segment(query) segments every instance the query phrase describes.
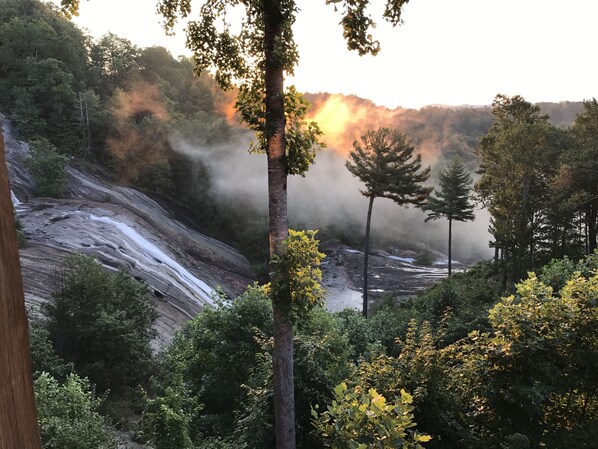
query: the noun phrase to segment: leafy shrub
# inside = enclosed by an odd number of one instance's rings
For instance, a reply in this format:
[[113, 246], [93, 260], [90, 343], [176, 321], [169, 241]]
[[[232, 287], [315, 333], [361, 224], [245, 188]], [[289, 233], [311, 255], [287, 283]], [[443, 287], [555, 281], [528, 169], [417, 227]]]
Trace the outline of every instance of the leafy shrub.
[[491, 262], [481, 262], [462, 273], [456, 273], [449, 278], [444, 279], [435, 285], [419, 294], [413, 303], [419, 322], [429, 321], [433, 327], [439, 327], [442, 321], [445, 327], [444, 331], [443, 344], [449, 344], [467, 336], [469, 332], [476, 330], [485, 331], [490, 329], [487, 317], [488, 310], [499, 300], [502, 290], [499, 278], [498, 266]]
[[167, 387], [163, 395], [154, 399], [147, 399], [145, 410], [140, 425], [143, 439], [149, 443], [156, 449], [193, 449], [194, 447], [191, 437], [191, 423], [201, 408], [189, 394], [184, 387], [175, 388]]
[[[322, 441], [311, 431], [310, 411], [313, 404], [324, 404], [329, 403], [334, 386], [349, 374], [351, 349], [346, 336], [341, 333], [337, 322], [331, 314], [321, 309], [316, 309], [304, 317], [297, 326], [294, 341], [294, 376], [297, 441], [297, 447], [309, 449], [321, 448]], [[235, 433], [239, 446], [249, 448], [258, 447], [266, 449], [275, 447], [272, 372], [272, 339], [263, 340], [261, 351], [258, 355], [258, 362], [252, 370], [247, 384], [248, 394], [238, 415]]]
[[39, 196], [46, 196], [59, 198], [63, 196], [68, 180], [65, 169], [68, 161], [67, 156], [60, 154], [54, 146], [46, 139], [38, 139], [30, 141], [30, 154], [26, 161], [26, 165], [31, 172], [36, 185], [35, 193]]
[[283, 256], [273, 255], [271, 259], [272, 272], [270, 273], [272, 294], [273, 298], [283, 297], [291, 299], [292, 315], [294, 319], [300, 318], [316, 307], [322, 304], [324, 292], [320, 284], [322, 276], [319, 266], [324, 254], [319, 252], [318, 247], [319, 241], [315, 239], [316, 231], [296, 231], [289, 229], [289, 236], [283, 241]]
[[392, 403], [387, 402], [385, 397], [372, 388], [365, 392], [359, 385], [350, 388], [344, 382], [335, 387], [334, 394], [334, 399], [325, 412], [318, 414], [316, 410], [312, 411], [314, 425], [324, 440], [325, 446], [334, 449], [392, 449], [396, 448], [413, 449], [424, 449], [420, 443], [424, 443], [432, 439], [427, 435], [422, 435], [413, 430], [415, 426], [411, 396], [402, 389], [399, 397]]
[[208, 433], [220, 431], [233, 425], [234, 419], [234, 411], [239, 409], [247, 394], [243, 385], [247, 383], [252, 369], [256, 364], [256, 356], [262, 350], [261, 340], [272, 337], [272, 308], [270, 300], [262, 287], [252, 286], [241, 296], [232, 301], [219, 297], [220, 307], [214, 308], [204, 308], [198, 315], [183, 326], [164, 355], [162, 363], [164, 371], [163, 386], [173, 386], [173, 381], [182, 378], [188, 382], [190, 393], [204, 406], [199, 420], [202, 429]]
[[590, 448], [598, 436], [598, 401], [595, 394], [598, 385], [594, 374], [598, 368], [598, 343], [596, 339], [598, 324], [598, 272], [587, 279], [578, 272], [571, 275], [559, 293], [543, 283], [532, 273], [527, 280], [517, 285], [517, 293], [501, 299], [489, 313], [493, 334], [472, 333], [467, 340], [452, 348], [454, 357], [460, 361], [453, 374], [463, 399], [474, 418], [471, 424], [472, 430], [489, 446], [520, 447], [524, 438], [509, 435], [521, 434], [531, 442], [530, 447], [560, 448], [565, 447]]
[[34, 376], [45, 372], [60, 380], [64, 380], [68, 374], [74, 372], [74, 367], [72, 363], [67, 363], [56, 354], [48, 331], [44, 324], [38, 321], [30, 321], [29, 326], [29, 334], [31, 351], [32, 369]]
[[102, 401], [96, 397], [89, 381], [71, 373], [62, 385], [48, 373], [43, 373], [34, 381], [34, 387], [43, 449], [116, 449], [117, 445], [115, 440], [107, 429], [105, 418], [98, 412]]
[[101, 391], [110, 389], [114, 392], [122, 392], [128, 387], [134, 387], [148, 378], [151, 372], [153, 362], [150, 344], [155, 334], [152, 324], [157, 316], [148, 294], [148, 289], [125, 272], [111, 273], [107, 271], [92, 258], [81, 254], [76, 254], [65, 257], [63, 270], [60, 274], [58, 287], [51, 302], [47, 306], [49, 335], [59, 356], [69, 362], [73, 362], [79, 373], [90, 378]]
[[428, 249], [424, 249], [417, 253], [415, 260], [415, 265], [426, 266], [432, 266], [436, 260], [436, 256], [429, 250]]
[[562, 259], [553, 259], [541, 269], [538, 278], [545, 284], [553, 288], [554, 291], [559, 291], [564, 287], [573, 273], [578, 272], [583, 276], [587, 278], [593, 275], [594, 271], [598, 269], [598, 249], [594, 253], [578, 261], [577, 263], [566, 257]]

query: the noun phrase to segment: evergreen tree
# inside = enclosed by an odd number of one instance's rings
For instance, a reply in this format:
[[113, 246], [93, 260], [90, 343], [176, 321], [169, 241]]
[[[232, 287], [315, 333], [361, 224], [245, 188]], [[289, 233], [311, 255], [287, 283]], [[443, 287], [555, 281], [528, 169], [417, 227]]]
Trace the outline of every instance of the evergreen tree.
[[452, 262], [452, 221], [470, 221], [476, 219], [473, 213], [474, 205], [470, 199], [470, 194], [473, 182], [471, 176], [466, 170], [461, 160], [457, 158], [453, 158], [445, 170], [439, 174], [440, 191], [436, 191], [436, 196], [430, 196], [428, 202], [423, 208], [428, 211], [428, 216], [425, 221], [434, 220], [444, 217], [448, 220], [449, 224], [448, 247], [448, 275], [451, 276]]
[[587, 254], [592, 254], [597, 247], [598, 221], [598, 103], [595, 98], [584, 102], [584, 110], [576, 118], [572, 130], [576, 143], [575, 151], [569, 155], [566, 162], [571, 168], [572, 183], [578, 199], [578, 207], [584, 214]]
[[554, 163], [558, 158], [561, 149], [557, 130], [549, 122], [549, 117], [541, 113], [539, 106], [530, 103], [520, 96], [508, 97], [498, 94], [491, 107], [495, 122], [476, 148], [476, 152], [481, 158], [479, 171], [482, 175], [476, 184], [475, 190], [491, 214], [490, 231], [495, 238], [496, 245], [503, 251], [504, 259], [512, 271], [512, 276], [516, 279], [520, 279], [526, 271], [539, 265], [540, 231], [546, 215], [545, 207], [548, 193], [548, 184], [558, 168]]
[[354, 150], [350, 152], [346, 167], [355, 176], [365, 183], [366, 189], [360, 192], [369, 199], [366, 223], [363, 277], [363, 315], [367, 317], [368, 301], [368, 261], [370, 226], [373, 203], [376, 197], [388, 198], [402, 206], [410, 204], [418, 205], [425, 201], [432, 189], [421, 185], [429, 178], [430, 172], [429, 167], [421, 171], [421, 155], [413, 155], [414, 147], [406, 136], [397, 130], [380, 127], [377, 131], [369, 130], [361, 137], [362, 143], [354, 141]]

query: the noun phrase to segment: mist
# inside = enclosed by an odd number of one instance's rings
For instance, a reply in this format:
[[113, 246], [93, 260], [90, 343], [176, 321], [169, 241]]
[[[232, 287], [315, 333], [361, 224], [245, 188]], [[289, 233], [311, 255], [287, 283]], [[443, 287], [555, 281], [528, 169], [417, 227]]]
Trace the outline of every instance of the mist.
[[[354, 236], [359, 239], [363, 237], [368, 201], [359, 191], [363, 186], [359, 180], [351, 175], [345, 167], [345, 155], [327, 147], [318, 153], [315, 163], [304, 176], [289, 176], [288, 192], [290, 226], [297, 228], [322, 229], [330, 228]], [[211, 178], [211, 194], [224, 201], [241, 204], [248, 204], [267, 215], [267, 168], [265, 155], [248, 154], [247, 148], [253, 136], [250, 132], [242, 132], [226, 143], [216, 145], [192, 144], [175, 134], [169, 139], [172, 148], [203, 164], [209, 171]], [[372, 237], [374, 241], [385, 241], [400, 242], [400, 249], [431, 249], [447, 254], [448, 224], [446, 220], [424, 222], [426, 216], [420, 209], [400, 207], [390, 200], [377, 198], [374, 204], [372, 223]], [[453, 223], [453, 259], [468, 262], [491, 257], [492, 251], [487, 247], [491, 237], [487, 230], [489, 221], [488, 212], [477, 210], [475, 221], [466, 223], [457, 222]]]

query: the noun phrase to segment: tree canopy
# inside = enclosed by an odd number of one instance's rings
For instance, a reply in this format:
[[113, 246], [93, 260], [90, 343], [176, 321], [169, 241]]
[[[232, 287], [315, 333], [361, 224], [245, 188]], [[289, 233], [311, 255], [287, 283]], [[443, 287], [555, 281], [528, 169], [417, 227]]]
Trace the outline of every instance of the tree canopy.
[[361, 137], [362, 142], [355, 141], [354, 148], [349, 154], [349, 158], [346, 164], [347, 169], [365, 184], [366, 189], [360, 192], [367, 197], [381, 197], [390, 199], [400, 205], [412, 204], [417, 205], [422, 203], [428, 196], [432, 189], [421, 184], [429, 178], [431, 171], [429, 167], [422, 170], [421, 154], [414, 155], [414, 146], [404, 134], [399, 131], [386, 128], [380, 128], [375, 131], [371, 130]]

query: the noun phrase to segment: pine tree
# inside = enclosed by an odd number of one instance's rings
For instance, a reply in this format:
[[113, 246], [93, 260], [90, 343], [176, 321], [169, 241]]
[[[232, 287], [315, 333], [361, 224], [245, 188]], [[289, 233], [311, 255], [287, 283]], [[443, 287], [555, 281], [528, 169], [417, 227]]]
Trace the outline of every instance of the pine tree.
[[541, 232], [546, 216], [546, 203], [549, 192], [549, 184], [558, 169], [557, 161], [561, 152], [559, 132], [549, 121], [549, 117], [541, 112], [540, 107], [529, 102], [520, 96], [509, 97], [498, 94], [493, 102], [492, 111], [494, 122], [487, 134], [483, 136], [475, 150], [480, 159], [479, 172], [481, 176], [474, 187], [478, 196], [491, 214], [490, 231], [494, 237], [495, 244], [502, 252], [505, 264], [511, 271], [513, 279], [520, 280], [528, 270], [537, 269], [545, 257], [539, 252], [543, 245]]
[[473, 181], [460, 159], [454, 158], [450, 162], [446, 168], [439, 175], [440, 191], [436, 190], [435, 196], [430, 196], [428, 202], [423, 209], [429, 211], [428, 216], [425, 221], [434, 220], [445, 217], [449, 223], [448, 248], [448, 275], [451, 276], [452, 266], [452, 221], [468, 221], [476, 219], [473, 213], [474, 205], [471, 201], [470, 193], [472, 187]]
[[576, 143], [576, 151], [568, 154], [567, 164], [571, 167], [572, 179], [579, 205], [579, 210], [583, 211], [586, 231], [586, 248], [587, 254], [591, 254], [597, 249], [598, 219], [598, 102], [594, 99], [584, 101], [584, 109], [576, 118], [572, 130]]
[[366, 223], [363, 277], [363, 315], [367, 318], [368, 302], [368, 264], [370, 225], [374, 198], [379, 197], [388, 198], [402, 206], [410, 204], [419, 205], [426, 200], [432, 189], [421, 185], [429, 178], [430, 168], [422, 169], [421, 154], [413, 155], [414, 147], [407, 137], [399, 131], [381, 127], [377, 131], [369, 130], [361, 138], [362, 143], [354, 142], [354, 150], [350, 152], [346, 167], [355, 176], [365, 183], [366, 189], [360, 192], [369, 199], [369, 204]]

